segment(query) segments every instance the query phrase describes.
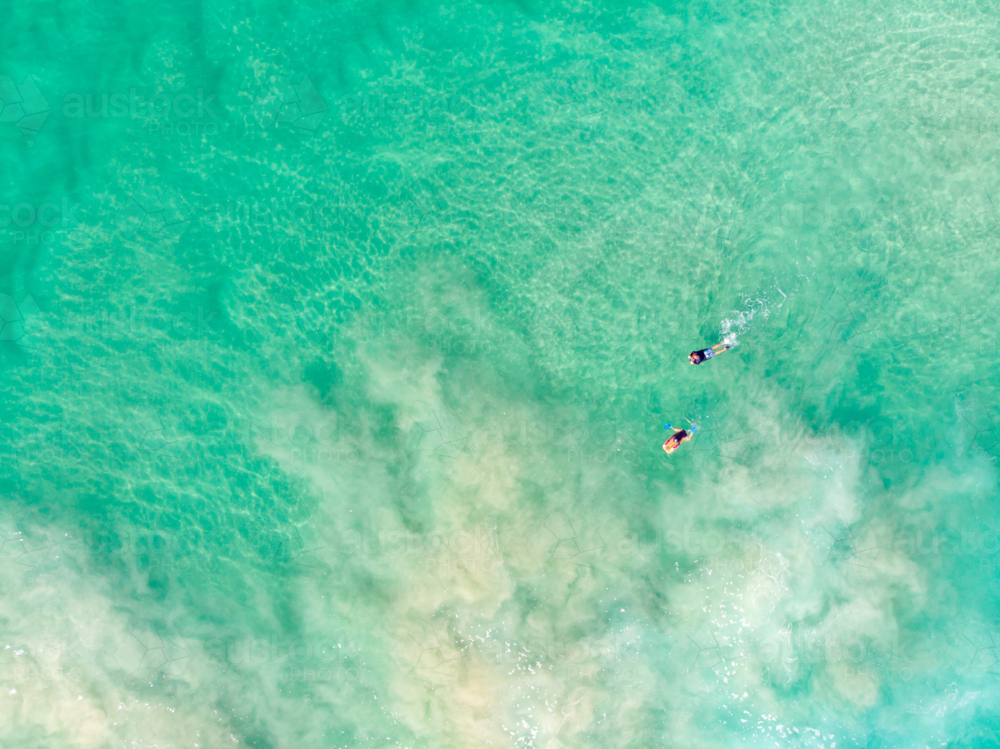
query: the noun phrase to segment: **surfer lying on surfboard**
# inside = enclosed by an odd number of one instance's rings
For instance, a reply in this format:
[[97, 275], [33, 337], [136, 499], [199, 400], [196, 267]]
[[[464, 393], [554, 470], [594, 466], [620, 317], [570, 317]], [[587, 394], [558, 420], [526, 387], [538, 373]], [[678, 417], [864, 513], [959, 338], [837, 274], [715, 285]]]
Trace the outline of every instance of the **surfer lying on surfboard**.
[[716, 355], [728, 350], [733, 347], [730, 343], [722, 342], [711, 347], [711, 348], [699, 351], [694, 351], [689, 354], [689, 360], [691, 364], [696, 365], [704, 362]]
[[[673, 435], [666, 440], [663, 445], [664, 451], [669, 455], [679, 447], [681, 443], [692, 438], [693, 434], [697, 429], [697, 426], [692, 425], [689, 431], [682, 428], [675, 431]], [[665, 424], [665, 429], [676, 429], [669, 424]]]

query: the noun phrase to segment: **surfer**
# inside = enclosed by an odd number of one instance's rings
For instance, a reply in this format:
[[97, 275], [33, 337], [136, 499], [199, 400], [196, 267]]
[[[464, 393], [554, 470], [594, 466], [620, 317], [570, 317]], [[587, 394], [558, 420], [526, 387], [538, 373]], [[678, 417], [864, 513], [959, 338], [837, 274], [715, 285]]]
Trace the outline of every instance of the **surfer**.
[[689, 360], [692, 365], [696, 365], [704, 362], [716, 355], [728, 350], [733, 347], [730, 343], [724, 342], [715, 345], [710, 348], [699, 351], [694, 351], [689, 354]]
[[[675, 431], [673, 435], [666, 440], [663, 445], [664, 451], [669, 455], [679, 447], [681, 443], [692, 438], [693, 434], [697, 429], [697, 426], [692, 425], [689, 431], [682, 428]], [[665, 424], [665, 429], [676, 429], [669, 424]]]

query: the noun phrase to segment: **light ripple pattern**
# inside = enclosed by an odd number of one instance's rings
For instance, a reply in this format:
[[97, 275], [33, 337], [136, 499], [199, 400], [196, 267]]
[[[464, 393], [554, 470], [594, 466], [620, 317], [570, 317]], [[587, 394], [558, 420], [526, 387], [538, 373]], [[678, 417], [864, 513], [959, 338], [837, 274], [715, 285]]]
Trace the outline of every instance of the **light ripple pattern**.
[[[1000, 65], [997, 3], [902, 2], [621, 4], [278, 3], [157, 5], [12, 4], [0, 29], [0, 736], [3, 747], [613, 747], [978, 747], [995, 746], [1000, 690], [997, 318]], [[664, 423], [698, 423], [697, 436], [668, 458], [660, 448]], [[741, 345], [695, 368], [686, 354], [726, 338]]]

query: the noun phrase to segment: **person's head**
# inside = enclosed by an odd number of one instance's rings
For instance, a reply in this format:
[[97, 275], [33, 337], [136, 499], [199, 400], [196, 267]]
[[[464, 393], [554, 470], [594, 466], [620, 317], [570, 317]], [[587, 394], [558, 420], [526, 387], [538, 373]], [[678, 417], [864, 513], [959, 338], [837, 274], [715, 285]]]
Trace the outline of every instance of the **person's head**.
[[689, 360], [691, 364], [696, 365], [702, 363], [705, 359], [703, 353], [699, 351], [694, 351], [689, 354]]

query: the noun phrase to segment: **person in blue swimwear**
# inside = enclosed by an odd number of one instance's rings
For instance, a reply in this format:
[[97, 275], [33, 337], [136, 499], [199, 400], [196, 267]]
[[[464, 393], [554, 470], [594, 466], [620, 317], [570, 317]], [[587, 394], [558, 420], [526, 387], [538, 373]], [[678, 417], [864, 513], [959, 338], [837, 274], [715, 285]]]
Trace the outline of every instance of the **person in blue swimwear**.
[[[683, 442], [692, 438], [698, 426], [692, 425], [689, 431], [682, 428], [676, 430], [673, 435], [666, 440], [663, 445], [664, 451], [669, 455], [673, 453]], [[676, 429], [669, 424], [665, 424], [665, 429]]]
[[723, 342], [715, 345], [711, 348], [699, 351], [694, 351], [689, 354], [689, 360], [692, 365], [696, 365], [700, 364], [716, 355], [733, 348], [731, 344]]

